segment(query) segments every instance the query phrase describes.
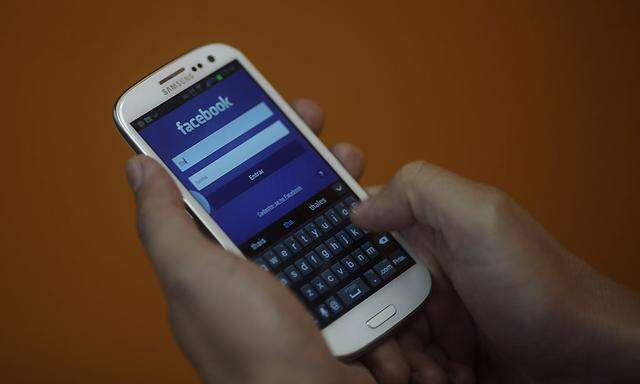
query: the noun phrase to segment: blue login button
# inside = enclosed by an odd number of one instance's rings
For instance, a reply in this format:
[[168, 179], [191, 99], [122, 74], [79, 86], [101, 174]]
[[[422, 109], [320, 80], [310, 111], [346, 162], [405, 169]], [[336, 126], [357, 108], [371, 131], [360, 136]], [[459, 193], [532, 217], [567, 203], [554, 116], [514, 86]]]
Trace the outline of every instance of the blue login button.
[[214, 209], [218, 208], [224, 205], [240, 194], [246, 191], [285, 165], [304, 153], [304, 150], [297, 141], [292, 141], [281, 148], [259, 163], [247, 170], [207, 196]]

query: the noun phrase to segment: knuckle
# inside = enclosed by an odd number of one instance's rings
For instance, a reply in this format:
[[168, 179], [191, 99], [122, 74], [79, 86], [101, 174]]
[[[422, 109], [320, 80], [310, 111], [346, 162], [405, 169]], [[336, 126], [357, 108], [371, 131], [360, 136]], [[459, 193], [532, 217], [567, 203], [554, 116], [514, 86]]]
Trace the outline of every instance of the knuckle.
[[426, 168], [427, 164], [424, 160], [419, 160], [408, 163], [402, 166], [398, 173], [399, 178], [406, 181], [414, 179], [420, 173]]
[[193, 271], [185, 266], [174, 267], [174, 269], [162, 277], [163, 286], [168, 302], [178, 302], [185, 303], [192, 302], [198, 292], [194, 286]]
[[496, 229], [504, 224], [508, 219], [512, 211], [512, 201], [508, 195], [500, 189], [493, 187], [487, 187], [481, 198], [481, 202], [479, 205], [479, 216], [483, 224], [490, 229]]
[[166, 217], [168, 212], [181, 212], [185, 208], [180, 198], [172, 197], [166, 200], [160, 200], [159, 198], [151, 197], [142, 197], [138, 200], [137, 211], [137, 227], [139, 235], [144, 244], [146, 244], [154, 238], [154, 234], [163, 227], [163, 217]]
[[138, 206], [137, 219], [137, 227], [140, 238], [145, 242], [149, 239], [150, 227], [153, 220], [153, 210], [149, 208], [148, 204], [141, 204]]
[[400, 187], [408, 193], [410, 198], [416, 198], [416, 196], [421, 195], [421, 191], [429, 189], [429, 187], [437, 181], [443, 173], [443, 169], [433, 165], [423, 160], [418, 160], [407, 164], [402, 167], [398, 174], [398, 182]]
[[425, 171], [428, 167], [428, 164], [422, 160], [418, 160], [409, 163], [401, 167], [401, 168], [397, 174], [396, 179], [398, 183], [403, 189], [408, 190], [421, 178], [425, 177]]
[[[205, 293], [214, 290], [218, 290], [222, 285], [212, 282], [224, 276], [225, 281], [233, 281], [242, 286], [249, 286], [253, 283], [253, 279], [247, 281], [245, 266], [238, 257], [217, 255], [215, 260], [209, 257], [216, 252], [215, 248], [209, 248], [205, 246], [198, 246], [200, 250], [190, 250], [191, 256], [183, 258], [180, 254], [171, 254], [172, 262], [156, 263], [156, 269], [168, 301], [177, 304], [189, 306], [195, 308], [207, 303], [208, 297]], [[222, 291], [216, 292], [222, 296], [226, 293]]]
[[139, 238], [146, 249], [151, 252], [154, 247], [154, 242], [157, 242], [158, 237], [157, 233], [157, 229], [154, 228], [154, 224], [155, 222], [153, 214], [147, 211], [143, 210], [139, 210], [136, 224]]
[[398, 174], [400, 180], [405, 184], [428, 182], [438, 176], [442, 171], [442, 169], [423, 160], [417, 160], [404, 165], [400, 170]]

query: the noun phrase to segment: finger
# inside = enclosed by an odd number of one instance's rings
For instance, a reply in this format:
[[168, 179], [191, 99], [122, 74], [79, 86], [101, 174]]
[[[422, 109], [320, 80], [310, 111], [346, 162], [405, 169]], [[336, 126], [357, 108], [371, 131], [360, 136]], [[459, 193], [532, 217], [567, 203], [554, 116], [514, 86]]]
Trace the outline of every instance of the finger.
[[309, 127], [316, 135], [319, 135], [323, 127], [324, 123], [324, 114], [321, 108], [314, 101], [307, 99], [299, 98], [292, 101], [291, 104], [292, 108], [296, 111]]
[[195, 246], [202, 245], [216, 247], [204, 237], [193, 220], [189, 216], [185, 210], [184, 204], [179, 191], [173, 180], [163, 168], [154, 160], [146, 156], [140, 155], [129, 160], [126, 167], [129, 183], [136, 196], [138, 230], [142, 241], [152, 261], [162, 277], [178, 263], [184, 266], [189, 263], [196, 253], [187, 251]]
[[447, 365], [449, 362], [448, 354], [444, 351], [442, 346], [437, 343], [431, 343], [424, 349], [424, 354], [428, 356], [441, 366], [446, 369]]
[[475, 384], [476, 381], [474, 373], [472, 369], [466, 365], [456, 362], [450, 361], [447, 366], [449, 381], [454, 384]]
[[465, 307], [459, 303], [459, 299], [455, 297], [455, 291], [449, 291], [434, 296], [432, 300], [426, 305], [426, 313], [430, 320], [430, 326], [435, 336], [435, 343], [430, 345], [426, 352], [438, 361], [445, 358], [472, 366], [474, 365], [477, 342], [476, 341], [477, 336], [475, 326]]
[[411, 376], [411, 384], [444, 384], [448, 382], [447, 373], [442, 366], [429, 356], [421, 352], [414, 352], [416, 351], [407, 354], [407, 358], [409, 362], [412, 373]]
[[411, 322], [399, 331], [396, 338], [401, 349], [405, 354], [408, 352], [420, 352], [424, 350], [424, 344], [422, 339], [418, 331], [414, 328]]
[[369, 196], [377, 195], [383, 188], [381, 185], [373, 185], [375, 186], [370, 186], [364, 188]]
[[427, 345], [433, 342], [429, 322], [424, 311], [419, 309], [415, 314], [413, 314], [409, 322], [402, 328], [397, 337], [399, 343], [404, 350], [413, 346], [420, 350], [423, 350], [425, 345]]
[[390, 338], [385, 341], [373, 350], [363, 357], [363, 362], [371, 371], [379, 383], [384, 384], [399, 384], [408, 382], [411, 373], [408, 363], [405, 358], [396, 339]]
[[483, 219], [487, 212], [482, 212], [482, 200], [490, 198], [492, 190], [488, 187], [463, 178], [436, 166], [423, 162], [414, 162], [403, 167], [394, 177], [388, 186], [383, 189], [379, 194], [360, 205], [353, 213], [353, 219], [357, 224], [374, 231], [379, 231], [395, 229], [402, 229], [416, 222], [441, 230], [445, 230], [450, 222], [463, 225], [474, 225], [473, 220]]
[[346, 143], [339, 143], [332, 147], [332, 152], [341, 163], [355, 179], [359, 179], [363, 172], [365, 164], [364, 156], [360, 150], [352, 144]]
[[410, 367], [411, 373], [411, 383], [447, 383], [447, 376], [445, 370], [442, 366], [441, 363], [425, 352], [425, 347], [426, 343], [430, 337], [424, 334], [424, 330], [420, 328], [424, 325], [420, 324], [416, 326], [415, 319], [412, 319], [412, 322], [401, 331], [397, 337], [398, 343], [404, 354]]

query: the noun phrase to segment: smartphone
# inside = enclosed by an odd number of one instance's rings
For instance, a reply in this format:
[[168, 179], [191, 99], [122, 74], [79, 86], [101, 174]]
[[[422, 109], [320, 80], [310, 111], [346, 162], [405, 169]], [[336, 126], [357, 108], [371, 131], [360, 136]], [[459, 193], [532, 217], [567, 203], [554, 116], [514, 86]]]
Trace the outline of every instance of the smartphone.
[[181, 192], [187, 209], [218, 242], [229, 251], [254, 262], [294, 292], [316, 322], [333, 354], [343, 358], [353, 357], [390, 331], [417, 308], [427, 298], [431, 285], [430, 275], [426, 267], [414, 257], [397, 233], [369, 233], [349, 222], [349, 211], [366, 197], [366, 193], [288, 104], [239, 50], [224, 44], [211, 44], [194, 49], [163, 66], [124, 92], [115, 104], [114, 117], [118, 129], [135, 151], [155, 158], [171, 173]]

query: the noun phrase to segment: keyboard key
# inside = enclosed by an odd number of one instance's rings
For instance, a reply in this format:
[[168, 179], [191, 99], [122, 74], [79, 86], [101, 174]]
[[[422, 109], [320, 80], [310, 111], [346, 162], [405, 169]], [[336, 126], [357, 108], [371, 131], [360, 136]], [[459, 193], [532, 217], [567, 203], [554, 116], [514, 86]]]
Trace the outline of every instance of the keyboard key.
[[353, 273], [358, 269], [358, 265], [350, 256], [346, 256], [341, 260], [342, 264], [346, 267], [349, 272]]
[[338, 213], [340, 215], [344, 218], [347, 218], [349, 214], [349, 209], [344, 203], [340, 202], [334, 206], [334, 208]]
[[331, 313], [328, 306], [327, 305], [323, 303], [324, 304], [319, 305], [316, 310], [317, 313], [319, 318], [325, 321], [329, 320], [331, 317]]
[[344, 202], [350, 209], [354, 209], [355, 208], [359, 205], [359, 201], [353, 196], [348, 196], [350, 197], [345, 198]]
[[284, 241], [284, 242], [290, 250], [294, 253], [295, 253], [299, 252], [302, 248], [300, 244], [292, 237], [287, 237]]
[[274, 269], [278, 267], [280, 264], [280, 260], [277, 256], [273, 251], [268, 251], [263, 253], [261, 257], [268, 263], [270, 267]]
[[304, 228], [307, 233], [309, 233], [314, 240], [319, 238], [321, 236], [321, 232], [314, 223], [310, 223], [306, 225], [305, 226]]
[[258, 257], [253, 260], [261, 269], [262, 269], [267, 272], [271, 269], [269, 267], [268, 265], [263, 258], [259, 257]]
[[309, 284], [306, 284], [301, 287], [301, 291], [306, 300], [311, 302], [315, 300], [319, 297], [319, 294]]
[[327, 248], [324, 244], [320, 244], [315, 248], [315, 252], [321, 256], [324, 260], [330, 260], [332, 256], [332, 253]]
[[303, 275], [305, 276], [309, 275], [312, 271], [312, 269], [310, 265], [306, 260], [301, 258], [294, 263], [298, 270], [302, 272]]
[[312, 239], [310, 235], [305, 232], [305, 231], [301, 229], [296, 232], [295, 233], [294, 235], [301, 244], [303, 247], [311, 243]]
[[411, 259], [398, 245], [390, 233], [371, 233], [356, 226], [349, 221], [350, 210], [361, 202], [353, 195], [349, 194], [348, 188], [345, 193], [346, 198], [323, 211], [301, 226], [258, 256], [253, 261], [266, 271], [272, 271], [282, 285], [296, 289], [299, 296], [308, 303], [308, 307], [319, 326], [324, 326], [353, 306], [362, 301], [381, 286], [412, 263]]
[[376, 235], [374, 241], [375, 244], [382, 247], [391, 245], [391, 236], [387, 233], [383, 233]]
[[396, 271], [392, 264], [386, 259], [384, 259], [374, 266], [374, 269], [383, 280], [388, 280]]
[[399, 268], [409, 262], [409, 257], [403, 253], [399, 252], [395, 252], [390, 258], [393, 265]]
[[347, 226], [346, 229], [349, 234], [353, 239], [357, 240], [359, 239], [364, 235], [362, 230], [356, 227], [355, 225], [351, 224]]
[[361, 247], [361, 248], [366, 255], [371, 259], [375, 259], [378, 254], [378, 252], [374, 246], [369, 242], [365, 242]]
[[320, 266], [322, 262], [318, 255], [313, 251], [311, 251], [305, 255], [306, 258], [310, 263], [312, 266], [316, 267], [316, 268]]
[[295, 266], [292, 265], [284, 269], [284, 273], [285, 273], [292, 283], [296, 283], [302, 280], [303, 276], [302, 275], [295, 267]]
[[311, 285], [321, 294], [323, 294], [329, 290], [329, 286], [328, 285], [323, 279], [318, 276], [311, 280]]
[[341, 280], [342, 280], [346, 279], [349, 275], [348, 271], [347, 270], [344, 266], [339, 263], [335, 263], [335, 264], [331, 266], [331, 269], [336, 276]]
[[282, 283], [283, 286], [287, 287], [290, 285], [290, 281], [289, 280], [283, 272], [281, 272], [276, 276], [278, 280]]
[[329, 209], [325, 212], [325, 216], [335, 225], [339, 224], [341, 222], [342, 218], [342, 217], [337, 214], [333, 209]]
[[342, 247], [335, 237], [331, 237], [325, 241], [325, 243], [328, 249], [335, 255], [339, 254], [342, 251]]
[[334, 314], [340, 313], [342, 311], [343, 307], [343, 306], [340, 302], [336, 297], [332, 296], [325, 301], [325, 303], [330, 309]]
[[343, 194], [347, 189], [346, 187], [343, 183], [339, 181], [332, 185], [332, 190], [338, 194]]
[[366, 265], [369, 261], [369, 258], [363, 253], [361, 249], [355, 249], [351, 254], [352, 257], [362, 266]]
[[338, 295], [343, 302], [348, 305], [351, 305], [364, 298], [369, 289], [365, 283], [359, 278], [358, 278], [344, 288], [338, 291]]
[[332, 287], [335, 287], [339, 282], [335, 275], [328, 269], [321, 273], [322, 278]]
[[346, 248], [350, 247], [353, 243], [353, 240], [349, 237], [345, 231], [341, 230], [335, 235], [342, 245]]
[[285, 244], [280, 243], [276, 245], [271, 249], [283, 260], [286, 260], [290, 258], [291, 258], [292, 254], [290, 250], [283, 245]]
[[[345, 199], [329, 208], [302, 226], [297, 228], [289, 235], [271, 248], [265, 251], [253, 260], [264, 270], [277, 272], [276, 277], [283, 286], [299, 288], [298, 295], [309, 304], [309, 308], [320, 327], [328, 324], [341, 314], [364, 299], [410, 264], [412, 259], [403, 251], [397, 248], [397, 243], [390, 233], [370, 233], [356, 226], [349, 221], [350, 210], [360, 203], [355, 196], [350, 195]], [[335, 295], [326, 299], [329, 294]]]
[[375, 287], [381, 284], [382, 280], [374, 271], [370, 269], [364, 273], [364, 276], [372, 287]]
[[314, 221], [317, 226], [324, 232], [328, 232], [332, 227], [332, 226], [327, 219], [323, 216], [318, 216]]

